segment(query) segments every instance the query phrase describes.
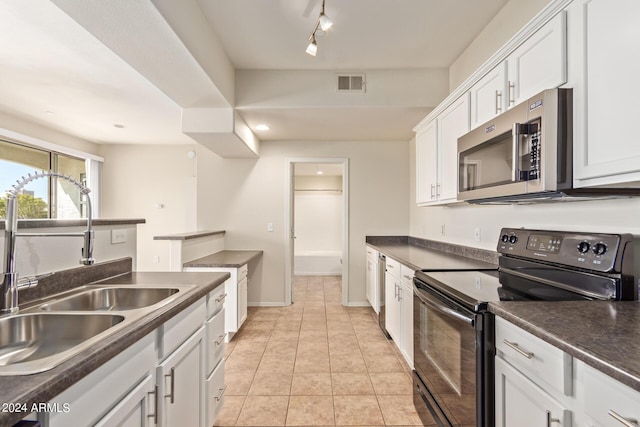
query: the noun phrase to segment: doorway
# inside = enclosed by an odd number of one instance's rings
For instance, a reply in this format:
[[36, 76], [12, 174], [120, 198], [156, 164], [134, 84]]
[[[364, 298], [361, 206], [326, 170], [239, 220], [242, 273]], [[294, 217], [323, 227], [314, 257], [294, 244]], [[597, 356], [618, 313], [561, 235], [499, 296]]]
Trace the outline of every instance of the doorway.
[[286, 160], [286, 209], [285, 240], [286, 244], [285, 287], [285, 304], [289, 305], [294, 301], [294, 276], [341, 276], [341, 303], [348, 306], [348, 200], [348, 158], [298, 158]]

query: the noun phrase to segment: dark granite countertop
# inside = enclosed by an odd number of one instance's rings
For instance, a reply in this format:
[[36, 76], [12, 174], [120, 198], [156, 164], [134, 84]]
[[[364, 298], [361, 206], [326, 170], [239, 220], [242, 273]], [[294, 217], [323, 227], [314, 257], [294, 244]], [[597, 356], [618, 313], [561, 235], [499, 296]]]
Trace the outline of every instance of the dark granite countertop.
[[[136, 320], [126, 327], [111, 335], [89, 349], [75, 356], [52, 369], [38, 374], [9, 376], [0, 376], [0, 402], [25, 403], [29, 408], [34, 403], [46, 402], [68, 388], [134, 343], [223, 283], [229, 277], [228, 273], [153, 272], [145, 273], [135, 272], [125, 274], [104, 280], [98, 283], [128, 285], [134, 284], [183, 285], [197, 285], [171, 303], [161, 307], [151, 313]], [[0, 412], [0, 427], [11, 426], [27, 414]]]
[[[84, 219], [31, 219], [29, 220], [18, 220], [18, 229], [43, 228], [68, 227], [73, 227], [86, 226], [88, 220]], [[142, 224], [147, 221], [144, 219], [92, 219], [92, 226], [125, 225]], [[5, 229], [5, 219], [0, 220], [0, 231]]]
[[404, 236], [367, 236], [366, 244], [393, 259], [415, 270], [438, 268], [443, 270], [451, 268], [492, 269], [497, 268], [497, 253], [486, 250], [420, 239]]
[[263, 251], [259, 250], [224, 250], [195, 260], [190, 261], [184, 264], [184, 267], [196, 267], [213, 268], [217, 267], [232, 268], [238, 268], [263, 255]]
[[175, 234], [158, 236], [154, 236], [153, 240], [188, 240], [200, 238], [219, 234], [224, 235], [226, 231], [222, 230], [213, 231], [215, 230], [204, 230], [202, 231], [190, 232]]
[[640, 360], [637, 356], [640, 352], [640, 301], [609, 302], [605, 301], [554, 301], [550, 302], [536, 301], [518, 302], [508, 301], [488, 304], [490, 311], [562, 350], [580, 360], [640, 392]]

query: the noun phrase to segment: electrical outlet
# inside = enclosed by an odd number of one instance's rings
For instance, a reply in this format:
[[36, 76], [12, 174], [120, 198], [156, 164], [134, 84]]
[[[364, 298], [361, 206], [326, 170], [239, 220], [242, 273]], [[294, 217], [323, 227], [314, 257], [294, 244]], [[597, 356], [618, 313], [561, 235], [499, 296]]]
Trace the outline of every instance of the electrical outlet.
[[480, 227], [476, 227], [474, 231], [474, 238], [477, 242], [481, 241], [481, 229]]
[[159, 264], [160, 262], [160, 257], [158, 255], [154, 255], [156, 256], [153, 256], [153, 261], [154, 263]]
[[270, 223], [267, 224], [267, 231], [269, 232], [273, 232], [274, 230], [274, 224], [270, 222]]
[[111, 244], [127, 243], [127, 230], [125, 229], [112, 229], [111, 232]]

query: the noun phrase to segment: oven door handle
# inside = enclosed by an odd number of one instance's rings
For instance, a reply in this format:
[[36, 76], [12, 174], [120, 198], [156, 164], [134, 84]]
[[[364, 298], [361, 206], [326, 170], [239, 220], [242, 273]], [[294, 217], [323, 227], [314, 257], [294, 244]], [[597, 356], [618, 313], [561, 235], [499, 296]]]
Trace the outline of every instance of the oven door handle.
[[470, 326], [474, 326], [475, 322], [475, 317], [466, 313], [457, 310], [447, 305], [441, 300], [433, 296], [427, 292], [416, 287], [414, 287], [414, 294], [419, 298], [421, 302], [435, 310], [449, 317], [463, 322]]

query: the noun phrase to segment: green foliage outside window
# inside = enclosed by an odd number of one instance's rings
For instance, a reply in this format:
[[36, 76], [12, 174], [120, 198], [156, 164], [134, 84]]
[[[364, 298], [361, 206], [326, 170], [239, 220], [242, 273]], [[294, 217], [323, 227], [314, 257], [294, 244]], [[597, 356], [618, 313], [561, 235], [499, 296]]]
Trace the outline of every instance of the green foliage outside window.
[[[18, 214], [18, 219], [48, 218], [48, 207], [46, 202], [41, 198], [28, 194], [17, 194]], [[7, 197], [0, 197], [0, 220], [6, 216], [6, 211]]]

